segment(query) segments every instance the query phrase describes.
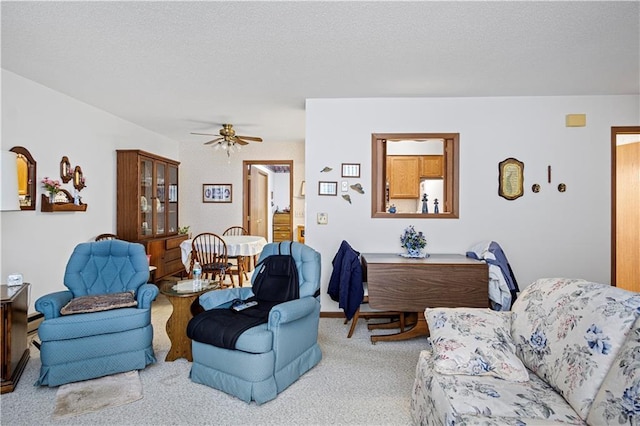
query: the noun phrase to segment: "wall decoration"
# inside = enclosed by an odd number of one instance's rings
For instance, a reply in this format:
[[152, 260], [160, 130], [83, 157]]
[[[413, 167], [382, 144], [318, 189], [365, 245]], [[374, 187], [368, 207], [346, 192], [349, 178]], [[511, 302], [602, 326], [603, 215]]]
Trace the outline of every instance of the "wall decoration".
[[327, 181], [319, 181], [318, 188], [318, 195], [335, 196], [337, 195], [337, 189], [338, 183], [334, 181], [333, 182]]
[[75, 166], [75, 168], [73, 174], [73, 185], [76, 190], [79, 191], [86, 187], [85, 183], [86, 179], [83, 174], [82, 170], [80, 166]]
[[514, 200], [520, 197], [524, 194], [524, 163], [521, 162], [514, 158], [508, 158], [499, 163], [499, 187], [498, 192], [500, 196], [508, 200]]
[[342, 198], [347, 201], [350, 203], [348, 204], [352, 204], [350, 195], [349, 194], [345, 194], [341, 196], [343, 197]]
[[326, 166], [321, 170], [321, 174], [323, 172], [331, 172], [329, 171], [334, 170], [330, 167]]
[[203, 203], [232, 203], [232, 184], [203, 184]]
[[540, 185], [538, 184], [533, 184], [532, 187], [532, 192], [537, 193], [541, 192], [540, 191]]
[[364, 190], [361, 184], [359, 183], [357, 183], [350, 186], [353, 190], [361, 194], [364, 194]]
[[342, 177], [354, 177], [359, 178], [360, 176], [360, 164], [358, 163], [342, 163]]
[[68, 183], [73, 177], [73, 173], [72, 171], [70, 162], [67, 156], [63, 156], [60, 163], [60, 178], [62, 179], [63, 183]]
[[561, 182], [558, 186], [558, 191], [563, 193], [564, 192], [566, 191], [566, 184], [562, 183]]

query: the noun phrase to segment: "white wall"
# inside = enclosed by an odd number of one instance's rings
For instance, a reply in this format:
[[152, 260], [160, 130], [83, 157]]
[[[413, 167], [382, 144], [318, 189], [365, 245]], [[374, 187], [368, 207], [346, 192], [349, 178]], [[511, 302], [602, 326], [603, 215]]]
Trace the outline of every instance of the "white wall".
[[[2, 150], [7, 150], [14, 146], [25, 146], [37, 162], [37, 184], [36, 211], [0, 212], [0, 235], [2, 251], [0, 258], [0, 276], [3, 283], [9, 273], [22, 272], [26, 281], [32, 283], [30, 313], [34, 312], [33, 304], [38, 297], [47, 293], [65, 289], [62, 282], [66, 263], [74, 247], [81, 242], [92, 240], [97, 234], [116, 231], [116, 149], [140, 149], [171, 158], [177, 158], [177, 143], [107, 113], [2, 69]], [[88, 205], [87, 212], [66, 212], [44, 213], [40, 211], [40, 196], [44, 191], [40, 184], [43, 177], [59, 178], [59, 164], [62, 156], [68, 156], [72, 166], [81, 165], [88, 186], [81, 192], [82, 200]], [[73, 194], [71, 182], [62, 186]]]
[[[331, 272], [331, 261], [344, 238], [359, 252], [401, 252], [399, 237], [405, 227], [411, 224], [428, 235], [427, 251], [435, 253], [464, 253], [474, 243], [484, 240], [495, 240], [503, 247], [522, 289], [537, 278], [553, 276], [578, 277], [608, 284], [610, 277], [610, 126], [638, 125], [640, 121], [639, 96], [585, 96], [578, 97], [440, 98], [374, 99], [309, 99], [306, 103], [306, 152], [307, 210], [306, 243], [322, 253], [322, 311], [338, 310], [337, 304], [327, 297], [326, 288]], [[430, 219], [371, 219], [371, 133], [417, 133], [460, 132], [460, 218], [456, 220]], [[341, 181], [339, 164], [343, 163], [361, 163], [361, 179], [349, 178], [350, 184], [360, 182], [365, 190], [364, 196], [350, 191], [352, 205], [339, 197], [318, 197], [316, 189], [318, 180]], [[508, 157], [514, 157], [525, 163], [525, 196], [509, 202], [498, 196], [498, 163]], [[565, 128], [565, 114], [584, 113], [587, 117], [587, 126], [582, 128]], [[329, 214], [329, 225], [316, 225], [316, 215], [321, 211]], [[547, 184], [547, 165], [552, 165], [552, 184]], [[530, 188], [535, 182], [541, 185], [541, 192], [535, 195]], [[567, 184], [566, 193], [559, 193], [556, 188], [560, 182]], [[319, 173], [326, 165], [334, 169], [328, 173]]]
[[[232, 155], [229, 163], [226, 154], [206, 146], [202, 142], [190, 141], [180, 143], [180, 210], [179, 214], [181, 226], [189, 225], [194, 236], [201, 232], [210, 232], [221, 233], [230, 226], [242, 224], [243, 197], [242, 164], [243, 160], [293, 160], [293, 190], [295, 195], [305, 174], [304, 156], [305, 148], [304, 143], [283, 143], [279, 142], [251, 143]], [[233, 187], [233, 203], [202, 203], [202, 187], [203, 183], [231, 183]], [[304, 199], [293, 197], [294, 227], [303, 224], [304, 218], [299, 215], [304, 213]]]

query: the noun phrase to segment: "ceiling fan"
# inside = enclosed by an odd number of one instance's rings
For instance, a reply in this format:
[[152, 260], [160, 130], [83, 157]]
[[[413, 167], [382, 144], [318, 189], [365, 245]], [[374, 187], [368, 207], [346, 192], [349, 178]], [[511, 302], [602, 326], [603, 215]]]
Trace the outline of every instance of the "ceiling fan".
[[[242, 136], [238, 135], [237, 136], [232, 124], [223, 124], [219, 132], [220, 137], [214, 139], [204, 143], [206, 145], [214, 144], [216, 143], [219, 145], [226, 145], [226, 147], [231, 147], [236, 144], [243, 145], [247, 145], [249, 141], [256, 142], [262, 142], [262, 138], [249, 136]], [[197, 133], [193, 132], [190, 134], [199, 135], [216, 135], [209, 133]]]

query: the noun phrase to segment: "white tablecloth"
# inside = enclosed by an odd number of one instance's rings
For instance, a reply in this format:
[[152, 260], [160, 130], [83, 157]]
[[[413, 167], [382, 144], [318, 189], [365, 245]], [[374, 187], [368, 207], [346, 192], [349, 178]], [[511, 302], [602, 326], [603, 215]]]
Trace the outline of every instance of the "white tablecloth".
[[[259, 254], [267, 243], [266, 238], [259, 236], [244, 235], [242, 236], [226, 236], [222, 237], [227, 246], [227, 255], [231, 257], [234, 256], [253, 256]], [[187, 271], [189, 271], [191, 249], [192, 249], [192, 239], [187, 239], [180, 244], [181, 252], [181, 259]]]

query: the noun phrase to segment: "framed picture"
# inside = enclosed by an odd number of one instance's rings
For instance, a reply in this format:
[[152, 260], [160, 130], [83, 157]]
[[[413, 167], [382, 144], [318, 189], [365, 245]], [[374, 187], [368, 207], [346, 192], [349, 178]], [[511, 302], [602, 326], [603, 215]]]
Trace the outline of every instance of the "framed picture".
[[354, 177], [359, 178], [360, 176], [360, 164], [358, 163], [342, 163], [342, 177]]
[[498, 192], [500, 196], [508, 200], [514, 200], [520, 197], [524, 194], [524, 163], [514, 158], [508, 158], [499, 163], [499, 185]]
[[203, 203], [232, 203], [232, 184], [203, 184]]
[[336, 196], [337, 192], [338, 182], [334, 181], [319, 181], [318, 188], [318, 195], [332, 196]]

